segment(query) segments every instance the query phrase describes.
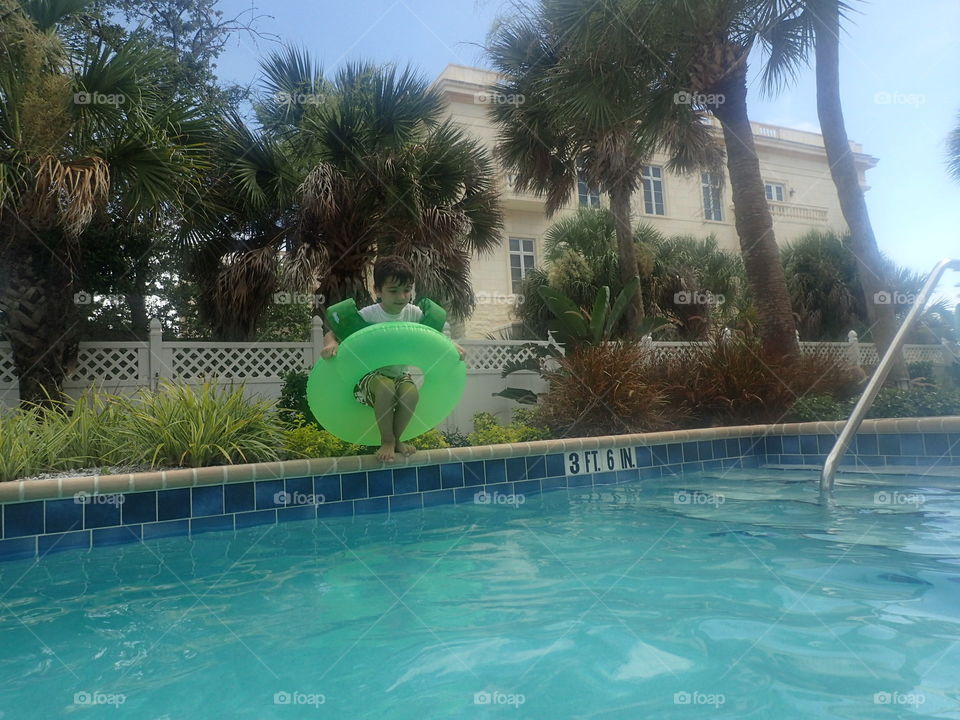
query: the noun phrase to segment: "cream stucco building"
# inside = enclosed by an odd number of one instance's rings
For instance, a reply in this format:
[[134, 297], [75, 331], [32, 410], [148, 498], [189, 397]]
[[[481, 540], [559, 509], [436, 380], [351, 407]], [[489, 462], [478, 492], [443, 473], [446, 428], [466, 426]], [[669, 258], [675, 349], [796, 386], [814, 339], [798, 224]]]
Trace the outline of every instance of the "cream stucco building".
[[[842, 231], [846, 228], [828, 166], [823, 141], [819, 134], [754, 122], [755, 140], [778, 244], [787, 243], [813, 229]], [[507, 174], [502, 175], [502, 195], [505, 219], [502, 246], [493, 254], [473, 258], [471, 276], [479, 302], [473, 316], [454, 334], [479, 339], [510, 324], [511, 295], [518, 291], [518, 280], [526, 270], [543, 262], [542, 240], [548, 227], [563, 215], [573, 213], [580, 204], [606, 204], [606, 200], [581, 186], [564, 209], [551, 218], [545, 217], [542, 198], [513, 191]], [[644, 173], [643, 186], [633, 199], [633, 224], [647, 223], [666, 234], [715, 235], [722, 247], [739, 251], [730, 186], [726, 178], [718, 190], [713, 179], [701, 174], [683, 176], [666, 171], [666, 157], [653, 156]], [[487, 116], [489, 94], [485, 91], [496, 79], [494, 72], [451, 64], [441, 74], [434, 85], [446, 96], [452, 118], [493, 151], [496, 131]], [[860, 144], [851, 143], [862, 184], [866, 190], [864, 172], [877, 164], [877, 159], [863, 153]], [[719, 122], [709, 117], [720, 136]]]

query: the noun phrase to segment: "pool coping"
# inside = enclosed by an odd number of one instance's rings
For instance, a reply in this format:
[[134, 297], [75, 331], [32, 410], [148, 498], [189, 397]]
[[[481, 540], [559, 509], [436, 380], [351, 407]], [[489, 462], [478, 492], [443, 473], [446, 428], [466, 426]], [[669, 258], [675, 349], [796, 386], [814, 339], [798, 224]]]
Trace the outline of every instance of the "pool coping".
[[[481, 461], [611, 448], [645, 446], [719, 439], [787, 435], [827, 435], [839, 433], [846, 421], [818, 422], [731, 426], [635, 434], [558, 439], [507, 444], [419, 451], [410, 457], [399, 457], [392, 463], [379, 462], [373, 455], [327, 458], [317, 458], [124, 474], [9, 481], [0, 483], [0, 504], [75, 497], [80, 492], [95, 494], [139, 492], [278, 479], [425, 466], [443, 463]], [[864, 420], [857, 434], [960, 433], [960, 416]]]

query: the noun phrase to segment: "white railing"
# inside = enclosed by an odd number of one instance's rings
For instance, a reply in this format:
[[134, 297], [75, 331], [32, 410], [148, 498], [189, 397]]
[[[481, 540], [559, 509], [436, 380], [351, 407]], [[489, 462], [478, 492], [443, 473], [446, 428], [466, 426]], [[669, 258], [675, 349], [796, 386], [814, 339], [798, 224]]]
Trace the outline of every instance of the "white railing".
[[828, 211], [825, 207], [803, 205], [791, 203], [768, 201], [768, 205], [772, 216], [775, 218], [781, 218], [821, 224], [826, 224], [828, 220]]

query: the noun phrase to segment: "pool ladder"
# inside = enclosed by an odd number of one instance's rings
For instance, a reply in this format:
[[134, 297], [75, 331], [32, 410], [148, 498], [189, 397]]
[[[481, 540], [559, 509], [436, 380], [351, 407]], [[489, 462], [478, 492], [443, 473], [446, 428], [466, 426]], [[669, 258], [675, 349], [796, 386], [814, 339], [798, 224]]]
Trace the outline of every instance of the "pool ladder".
[[925, 306], [930, 295], [947, 269], [960, 270], [960, 259], [943, 259], [935, 265], [921, 291], [879, 364], [870, 381], [845, 424], [836, 442], [827, 457], [820, 478], [820, 494], [832, 491], [837, 465], [859, 428], [888, 374], [894, 359], [901, 350], [907, 334]]

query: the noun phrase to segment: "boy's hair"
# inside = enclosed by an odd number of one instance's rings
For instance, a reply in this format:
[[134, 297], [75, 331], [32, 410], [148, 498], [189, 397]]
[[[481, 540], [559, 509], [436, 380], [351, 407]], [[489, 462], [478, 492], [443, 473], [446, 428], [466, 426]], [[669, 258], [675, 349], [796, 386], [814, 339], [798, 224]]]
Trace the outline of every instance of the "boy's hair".
[[403, 258], [395, 255], [379, 257], [374, 266], [373, 279], [375, 289], [382, 288], [383, 284], [391, 278], [397, 280], [401, 284], [414, 283], [414, 274], [413, 269], [409, 263]]

